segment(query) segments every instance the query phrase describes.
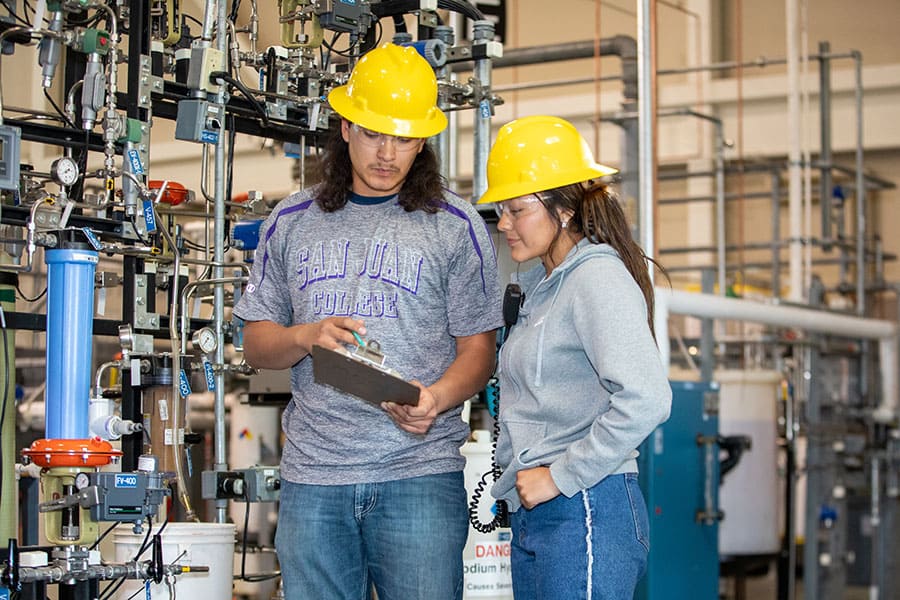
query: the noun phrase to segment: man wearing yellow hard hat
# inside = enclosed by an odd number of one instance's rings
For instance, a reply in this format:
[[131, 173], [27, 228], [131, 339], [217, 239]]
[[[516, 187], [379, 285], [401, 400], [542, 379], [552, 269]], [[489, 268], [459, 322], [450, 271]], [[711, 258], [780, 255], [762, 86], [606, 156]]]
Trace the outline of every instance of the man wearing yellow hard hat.
[[[342, 121], [325, 148], [322, 184], [283, 199], [265, 223], [247, 290], [234, 310], [245, 321], [244, 346], [246, 360], [253, 366], [274, 369], [292, 368], [292, 398], [282, 418], [286, 439], [281, 466], [282, 484], [276, 544], [287, 599], [362, 599], [373, 585], [380, 598], [440, 600], [462, 598], [462, 554], [468, 529], [461, 448], [469, 429], [460, 417], [462, 403], [485, 386], [494, 366], [495, 330], [502, 325], [501, 298], [494, 252], [485, 224], [470, 203], [444, 190], [436, 155], [425, 140], [446, 128], [447, 119], [437, 106], [437, 84], [433, 70], [414, 49], [387, 44], [361, 57], [344, 85], [333, 89], [327, 99]], [[311, 353], [314, 345], [329, 349], [350, 348], [377, 339], [389, 365], [418, 387], [418, 404], [371, 403], [314, 381]]]

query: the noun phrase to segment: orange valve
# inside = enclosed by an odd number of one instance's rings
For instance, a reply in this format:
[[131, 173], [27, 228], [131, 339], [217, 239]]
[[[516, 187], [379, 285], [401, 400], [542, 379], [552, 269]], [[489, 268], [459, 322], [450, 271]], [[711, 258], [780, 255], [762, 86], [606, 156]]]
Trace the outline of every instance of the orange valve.
[[106, 465], [122, 456], [122, 451], [114, 449], [110, 443], [98, 437], [87, 439], [41, 439], [34, 441], [30, 448], [23, 450], [22, 454], [39, 466], [44, 468], [63, 467], [94, 467]]
[[[185, 186], [176, 182], [169, 181], [163, 194], [159, 201], [174, 206], [187, 202], [190, 198], [190, 192]], [[164, 182], [161, 180], [149, 180], [148, 187], [151, 191], [156, 192], [161, 188]]]

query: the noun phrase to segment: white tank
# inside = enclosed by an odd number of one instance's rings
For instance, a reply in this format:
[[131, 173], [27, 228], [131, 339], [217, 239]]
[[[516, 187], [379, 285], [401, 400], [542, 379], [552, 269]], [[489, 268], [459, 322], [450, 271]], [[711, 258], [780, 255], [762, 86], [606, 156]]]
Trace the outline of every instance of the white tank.
[[[470, 526], [467, 543], [463, 552], [464, 568], [464, 599], [495, 600], [507, 600], [513, 598], [512, 591], [510, 561], [510, 530], [506, 528], [499, 528], [488, 534], [481, 533]], [[466, 457], [467, 461], [464, 473], [467, 492], [470, 500], [475, 489], [483, 474], [491, 470], [491, 458], [492, 446], [490, 432], [482, 430], [473, 431], [473, 440], [462, 446], [462, 454]], [[491, 510], [493, 499], [490, 495], [491, 480], [489, 479], [482, 496], [478, 512], [479, 520], [484, 523], [490, 522], [493, 517]]]
[[777, 402], [779, 385], [782, 377], [778, 371], [723, 371], [715, 372], [714, 378], [720, 385], [720, 397], [719, 430], [722, 436], [743, 435], [752, 438], [752, 448], [744, 452], [738, 465], [727, 474], [720, 489], [720, 505], [725, 514], [719, 528], [719, 550], [722, 555], [748, 555], [776, 553], [779, 549], [779, 490], [777, 438]]
[[[234, 524], [198, 523], [168, 523], [161, 536], [163, 561], [168, 564], [172, 563], [191, 566], [204, 566], [209, 568], [208, 572], [185, 573], [176, 577], [171, 595], [165, 580], [161, 584], [150, 583], [146, 597], [161, 600], [190, 599], [226, 599], [232, 597], [233, 567], [235, 528]], [[117, 564], [134, 560], [145, 538], [145, 534], [134, 534], [130, 526], [122, 525], [114, 530], [115, 558]], [[117, 600], [125, 600], [145, 596], [140, 590], [146, 589], [142, 581], [127, 579], [116, 595]], [[152, 558], [151, 550], [147, 550], [138, 560], [147, 560]]]

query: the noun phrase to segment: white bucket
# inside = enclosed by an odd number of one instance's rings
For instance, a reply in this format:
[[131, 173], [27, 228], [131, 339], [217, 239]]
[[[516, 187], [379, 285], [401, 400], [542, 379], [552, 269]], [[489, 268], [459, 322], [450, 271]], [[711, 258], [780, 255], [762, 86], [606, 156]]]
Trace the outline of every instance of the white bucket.
[[[464, 599], [495, 600], [505, 600], [513, 598], [512, 591], [510, 560], [510, 530], [506, 528], [499, 528], [488, 534], [480, 533], [470, 526], [467, 543], [463, 552], [464, 568]], [[474, 441], [466, 443], [462, 448], [462, 453], [467, 459], [464, 475], [466, 488], [470, 499], [483, 474], [491, 470], [491, 460], [492, 446], [489, 431], [478, 430], [473, 432]], [[489, 479], [482, 495], [478, 513], [479, 519], [482, 523], [489, 523], [493, 516], [490, 509], [494, 501], [490, 494], [490, 489], [493, 482]]]
[[751, 555], [776, 553], [780, 547], [777, 450], [777, 400], [781, 374], [776, 371], [715, 371], [714, 378], [720, 385], [719, 430], [722, 435], [745, 435], [751, 437], [753, 447], [744, 453], [736, 467], [725, 476], [720, 492], [720, 504], [725, 516], [719, 527], [719, 552], [723, 555]]
[[[162, 533], [163, 561], [167, 564], [174, 564], [209, 567], [209, 572], [194, 572], [178, 575], [175, 580], [175, 596], [180, 599], [231, 599], [233, 576], [232, 570], [235, 538], [235, 526], [231, 524], [199, 523], [168, 523]], [[146, 532], [138, 535], [133, 533], [130, 527], [119, 526], [114, 533], [116, 562], [123, 563], [134, 559], [144, 540]], [[128, 579], [116, 595], [119, 600], [126, 600], [145, 585], [142, 581]], [[165, 580], [160, 584], [150, 583], [151, 596], [155, 600], [167, 600], [171, 598]], [[149, 548], [139, 559], [146, 560], [153, 557]]]

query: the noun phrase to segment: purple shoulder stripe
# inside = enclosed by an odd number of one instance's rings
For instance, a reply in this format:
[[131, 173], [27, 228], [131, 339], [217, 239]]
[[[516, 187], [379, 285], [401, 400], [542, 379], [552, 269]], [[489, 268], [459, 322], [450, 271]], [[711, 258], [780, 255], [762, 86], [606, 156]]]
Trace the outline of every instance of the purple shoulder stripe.
[[265, 249], [262, 261], [262, 272], [257, 287], [261, 286], [266, 277], [266, 268], [269, 257], [268, 248], [268, 241], [274, 234], [278, 224], [279, 219], [283, 217], [308, 208], [313, 202], [312, 198], [296, 205], [285, 208], [278, 212], [275, 219], [270, 227], [265, 233], [263, 245]]
[[469, 235], [481, 264], [480, 274], [481, 276], [483, 293], [486, 294], [486, 285], [484, 269], [484, 255], [482, 249], [479, 244], [474, 230], [474, 226], [468, 215], [463, 211], [455, 207], [444, 201], [439, 201], [439, 206], [448, 212], [464, 220], [467, 224]]

